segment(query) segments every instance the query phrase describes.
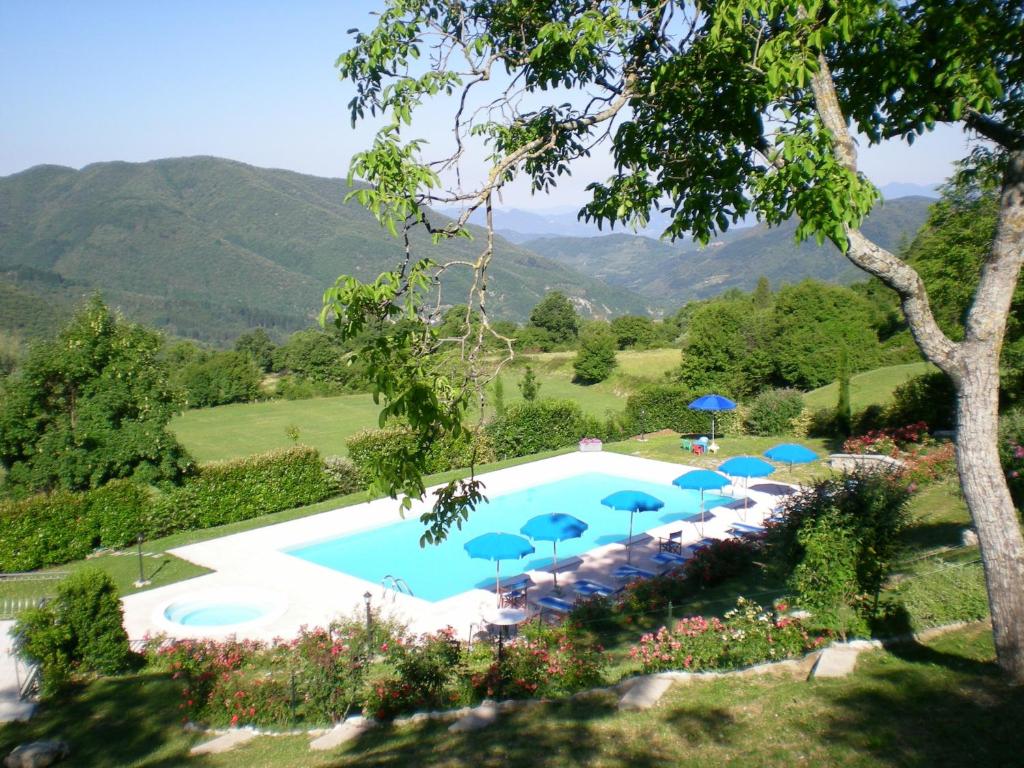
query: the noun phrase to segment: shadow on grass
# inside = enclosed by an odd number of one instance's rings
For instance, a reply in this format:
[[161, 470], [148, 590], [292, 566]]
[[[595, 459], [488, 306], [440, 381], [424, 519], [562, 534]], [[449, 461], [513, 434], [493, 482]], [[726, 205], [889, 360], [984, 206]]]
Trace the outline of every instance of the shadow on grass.
[[639, 731], [631, 738], [622, 738], [621, 733], [608, 728], [609, 721], [618, 714], [615, 697], [609, 696], [579, 702], [553, 703], [501, 716], [497, 723], [480, 732], [451, 734], [446, 723], [431, 723], [397, 729], [383, 728], [368, 732], [352, 743], [333, 766], [404, 766], [441, 764], [471, 766], [475, 768], [586, 765], [596, 763], [648, 768], [673, 764], [678, 756], [668, 747], [653, 744]]
[[931, 523], [925, 522], [916, 522], [905, 530], [901, 536], [901, 541], [907, 553], [934, 549], [942, 547], [953, 547], [961, 545], [961, 537], [966, 524], [959, 522], [944, 521]]
[[145, 673], [121, 677], [101, 679], [41, 706], [35, 717], [27, 723], [12, 723], [0, 728], [0, 754], [5, 755], [18, 744], [41, 739], [60, 739], [69, 743], [72, 751], [68, 764], [85, 768], [132, 765], [166, 768], [186, 763], [190, 766], [209, 765], [203, 758], [189, 758], [188, 753], [194, 738], [182, 731], [178, 707], [179, 688], [163, 674]]
[[965, 766], [999, 766], [1020, 765], [1024, 747], [1024, 687], [1013, 688], [1003, 683], [994, 663], [920, 644], [907, 644], [889, 649], [903, 664], [875, 664], [866, 670], [858, 670], [859, 684], [836, 696], [824, 737], [872, 758], [880, 765]]

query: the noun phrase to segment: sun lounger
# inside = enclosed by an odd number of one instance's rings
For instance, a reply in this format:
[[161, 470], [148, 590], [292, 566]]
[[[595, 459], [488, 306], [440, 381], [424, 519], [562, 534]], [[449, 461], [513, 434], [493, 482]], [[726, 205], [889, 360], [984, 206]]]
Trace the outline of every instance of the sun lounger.
[[567, 614], [572, 610], [573, 604], [566, 600], [552, 595], [548, 595], [533, 601], [533, 604], [539, 608], [542, 614], [545, 609], [553, 611], [560, 614]]
[[669, 552], [660, 552], [650, 557], [652, 561], [669, 569], [683, 565], [689, 559], [682, 555]]
[[639, 578], [651, 578], [655, 576], [655, 573], [627, 564], [622, 564], [613, 570], [613, 575], [622, 580], [629, 580]]
[[586, 579], [577, 579], [571, 585], [576, 594], [582, 597], [587, 597], [600, 596], [604, 597], [612, 594], [617, 591], [613, 587], [594, 581]]
[[738, 538], [755, 537], [765, 533], [765, 527], [740, 523], [734, 523], [726, 532]]

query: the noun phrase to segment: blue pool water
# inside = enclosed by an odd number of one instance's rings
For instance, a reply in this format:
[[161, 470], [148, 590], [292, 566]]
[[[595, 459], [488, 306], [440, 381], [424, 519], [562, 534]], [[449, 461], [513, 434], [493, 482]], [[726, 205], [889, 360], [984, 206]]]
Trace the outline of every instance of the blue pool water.
[[[581, 538], [558, 542], [559, 560], [628, 538], [630, 512], [608, 509], [599, 501], [613, 492], [626, 489], [644, 491], [666, 502], [662, 510], [635, 514], [634, 533], [699, 514], [699, 492], [683, 490], [673, 486], [594, 473], [586, 474], [496, 497], [474, 509], [461, 530], [452, 530], [447, 540], [438, 546], [418, 547], [423, 526], [416, 518], [319, 543], [285, 550], [288, 554], [378, 584], [387, 574], [404, 579], [416, 597], [436, 602], [476, 587], [493, 588], [495, 576], [495, 562], [468, 557], [462, 545], [476, 536], [493, 531], [518, 533], [521, 526], [533, 516], [554, 512], [570, 513], [590, 525]], [[552, 542], [536, 541], [536, 552], [520, 560], [501, 561], [501, 579], [551, 564]], [[705, 510], [732, 499], [709, 493], [705, 493]]]
[[265, 613], [267, 609], [255, 605], [228, 603], [200, 604], [191, 603], [180, 605], [173, 605], [165, 611], [166, 618], [181, 625], [201, 627], [226, 626], [255, 620]]

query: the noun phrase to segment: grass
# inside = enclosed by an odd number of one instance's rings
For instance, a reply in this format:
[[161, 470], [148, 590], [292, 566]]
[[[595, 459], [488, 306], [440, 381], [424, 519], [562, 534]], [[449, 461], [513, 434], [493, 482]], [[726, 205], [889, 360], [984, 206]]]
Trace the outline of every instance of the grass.
[[[292, 401], [278, 400], [188, 410], [171, 421], [171, 428], [194, 457], [201, 462], [234, 458], [286, 447], [292, 443], [286, 432], [290, 426], [298, 429], [300, 442], [317, 448], [322, 455], [345, 455], [345, 439], [360, 429], [377, 427], [379, 408], [368, 394], [351, 394], [341, 396]], [[679, 364], [680, 352], [674, 349], [618, 352], [620, 370], [607, 381], [589, 387], [573, 383], [573, 352], [524, 355], [502, 374], [505, 402], [512, 403], [522, 400], [518, 385], [527, 364], [532, 366], [541, 384], [540, 396], [575, 400], [585, 412], [600, 417], [624, 407], [626, 397], [641, 380], [661, 380], [664, 373]]]
[[329, 753], [309, 752], [307, 736], [262, 737], [223, 755], [189, 758], [188, 747], [209, 737], [184, 732], [177, 723], [177, 688], [161, 675], [142, 674], [97, 681], [67, 698], [45, 706], [32, 722], [0, 727], [0, 753], [30, 738], [66, 738], [74, 748], [71, 764], [85, 768], [112, 766], [159, 768], [184, 765], [217, 768], [360, 766], [534, 767], [695, 765], [957, 766], [1016, 765], [1024, 745], [1024, 689], [1007, 687], [997, 677], [990, 630], [977, 624], [925, 643], [862, 654], [855, 674], [845, 679], [807, 682], [790, 676], [717, 678], [675, 685], [655, 708], [645, 712], [620, 713], [611, 694], [584, 700], [554, 702], [505, 715], [483, 733], [453, 734], [439, 721], [380, 727]]
[[[862, 410], [871, 405], [884, 405], [891, 401], [895, 388], [910, 379], [937, 369], [931, 363], [919, 362], [878, 368], [852, 376], [850, 383], [851, 408], [855, 412]], [[838, 384], [833, 382], [803, 395], [806, 406], [813, 409], [835, 407], [838, 399]]]

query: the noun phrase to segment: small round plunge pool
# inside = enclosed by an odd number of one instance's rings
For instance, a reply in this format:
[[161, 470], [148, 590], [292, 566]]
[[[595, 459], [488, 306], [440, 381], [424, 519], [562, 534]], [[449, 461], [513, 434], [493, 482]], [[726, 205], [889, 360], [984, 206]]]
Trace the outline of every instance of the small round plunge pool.
[[156, 618], [163, 628], [178, 636], [191, 634], [212, 635], [233, 634], [237, 632], [260, 627], [280, 617], [287, 609], [287, 602], [283, 595], [271, 591], [247, 587], [206, 590], [183, 594], [159, 607]]

